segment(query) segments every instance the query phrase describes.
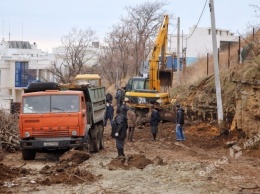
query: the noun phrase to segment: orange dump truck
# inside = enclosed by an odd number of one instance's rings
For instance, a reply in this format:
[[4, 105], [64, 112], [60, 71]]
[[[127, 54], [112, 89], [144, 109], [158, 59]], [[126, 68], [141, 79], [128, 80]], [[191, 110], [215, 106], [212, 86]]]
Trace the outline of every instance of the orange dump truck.
[[43, 83], [34, 83], [26, 89], [22, 97], [21, 108], [19, 119], [20, 143], [22, 151], [23, 160], [33, 160], [36, 156], [37, 151], [77, 148], [79, 149], [97, 152], [104, 147], [104, 142], [103, 135], [104, 129], [103, 120], [105, 112], [105, 88], [100, 86], [94, 87], [83, 87], [73, 88], [65, 90], [61, 90], [56, 83], [49, 82], [47, 83], [41, 82]]

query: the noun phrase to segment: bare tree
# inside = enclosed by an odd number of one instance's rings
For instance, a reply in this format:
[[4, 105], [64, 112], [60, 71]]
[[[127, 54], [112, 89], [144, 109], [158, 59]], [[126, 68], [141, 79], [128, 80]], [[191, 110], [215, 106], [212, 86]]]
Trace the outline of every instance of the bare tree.
[[128, 69], [130, 65], [132, 56], [129, 54], [131, 50], [131, 33], [127, 25], [118, 25], [113, 27], [113, 31], [109, 34], [105, 40], [107, 45], [107, 48], [103, 50], [103, 52], [101, 56], [100, 57], [100, 63], [102, 67], [104, 76], [108, 81], [109, 79], [110, 84], [114, 83], [116, 76], [117, 71], [115, 70], [118, 70], [120, 77], [123, 78], [127, 75]]
[[255, 18], [256, 18], [255, 22], [251, 23], [252, 22], [249, 22], [249, 26], [250, 28], [254, 27], [259, 28], [260, 24], [259, 20], [260, 14], [260, 6], [259, 5], [251, 4], [250, 5], [254, 10], [255, 14]]
[[[161, 23], [165, 12], [162, 8], [167, 4], [163, 1], [159, 1], [149, 2], [148, 1], [144, 3], [133, 7], [126, 7], [127, 12], [127, 16], [121, 19], [118, 25], [113, 26], [111, 32], [109, 32], [105, 40], [106, 48], [100, 57], [100, 64], [102, 67], [104, 77], [113, 83], [114, 83], [116, 76], [116, 69], [120, 70], [119, 74], [121, 79], [125, 78], [128, 75], [132, 76], [138, 74], [143, 61], [145, 61], [149, 53], [152, 48], [155, 34], [158, 34], [158, 29]], [[109, 72], [113, 69], [113, 72]]]
[[92, 43], [96, 38], [95, 36], [95, 32], [90, 29], [84, 30], [80, 30], [73, 28], [69, 33], [61, 38], [62, 52], [58, 52], [56, 59], [49, 69], [49, 71], [53, 73], [57, 79], [57, 81], [64, 83], [70, 83], [76, 75], [85, 71], [85, 66], [87, 66], [89, 61], [96, 55], [95, 50], [91, 49]]
[[135, 63], [133, 64], [134, 68], [134, 74], [138, 74], [140, 70], [141, 65], [146, 59], [152, 47], [151, 41], [148, 40], [156, 36], [155, 35], [158, 33], [158, 29], [162, 22], [163, 17], [162, 16], [166, 13], [163, 9], [163, 7], [167, 5], [166, 2], [162, 1], [158, 1], [150, 2], [148, 1], [144, 3], [136, 6], [137, 7], [126, 7], [127, 13], [128, 11], [128, 16], [124, 21], [132, 26], [134, 30], [134, 40], [133, 40], [135, 47], [134, 51], [134, 55]]

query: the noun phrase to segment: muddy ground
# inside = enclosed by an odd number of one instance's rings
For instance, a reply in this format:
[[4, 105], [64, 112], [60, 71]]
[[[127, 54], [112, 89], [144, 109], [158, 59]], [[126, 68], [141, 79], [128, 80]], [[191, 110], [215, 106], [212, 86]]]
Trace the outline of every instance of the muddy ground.
[[[141, 127], [136, 130], [134, 143], [126, 141], [125, 148], [126, 158], [122, 159], [116, 159], [117, 153], [115, 146], [115, 141], [110, 136], [110, 127], [105, 128], [105, 148], [98, 153], [93, 153], [89, 154], [80, 152], [76, 150], [65, 153], [38, 153], [35, 161], [22, 161], [21, 152], [9, 153], [5, 153], [4, 159], [0, 164], [0, 193], [48, 193], [67, 194], [90, 193], [178, 193], [228, 193], [260, 193], [260, 155], [258, 147], [260, 142], [260, 138], [245, 140], [237, 140], [238, 134], [233, 132], [226, 135], [218, 136], [218, 129], [212, 125], [204, 123], [193, 123], [185, 127], [186, 141], [179, 142], [175, 141], [174, 123], [160, 123], [158, 138], [157, 142], [152, 140], [148, 126]], [[233, 142], [237, 142], [241, 152], [234, 151]], [[251, 141], [249, 145], [244, 143]], [[231, 141], [230, 145], [225, 144]], [[247, 148], [242, 147], [246, 144]]]

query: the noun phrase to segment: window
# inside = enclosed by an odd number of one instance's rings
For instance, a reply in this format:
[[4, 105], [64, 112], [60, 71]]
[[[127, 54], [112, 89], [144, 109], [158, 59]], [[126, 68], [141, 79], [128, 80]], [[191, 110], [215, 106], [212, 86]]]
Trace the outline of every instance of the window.
[[50, 96], [48, 95], [44, 95], [46, 96], [32, 96], [23, 98], [23, 109], [22, 107], [23, 113], [37, 113], [35, 114], [42, 113], [46, 113], [50, 112]]
[[81, 100], [81, 107], [82, 109], [86, 109], [85, 104], [84, 97], [82, 95]]
[[133, 90], [138, 89], [144, 89], [144, 80], [133, 80], [132, 87], [133, 85]]
[[75, 95], [52, 95], [51, 98], [51, 112], [79, 112], [79, 106], [80, 102], [79, 100], [79, 96]]
[[28, 62], [15, 62], [15, 87], [27, 87], [30, 82], [36, 79], [36, 70], [34, 69], [28, 69]]

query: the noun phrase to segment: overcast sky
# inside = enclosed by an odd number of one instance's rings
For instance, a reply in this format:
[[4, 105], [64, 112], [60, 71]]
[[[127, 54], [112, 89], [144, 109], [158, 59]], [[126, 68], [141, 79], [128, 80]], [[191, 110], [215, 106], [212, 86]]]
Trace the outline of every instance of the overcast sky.
[[[31, 43], [36, 42], [40, 50], [51, 52], [52, 48], [56, 47], [60, 44], [60, 40], [62, 36], [67, 34], [74, 27], [81, 29], [85, 29], [90, 28], [95, 31], [100, 41], [102, 41], [106, 33], [110, 31], [111, 27], [119, 22], [120, 17], [126, 15], [125, 6], [134, 6], [148, 1], [146, 0], [59, 0], [0, 0], [0, 10], [1, 8], [0, 20], [2, 24], [0, 27], [0, 33], [1, 39], [9, 40], [9, 31], [10, 33], [10, 40], [19, 40], [28, 41]], [[249, 5], [256, 5], [260, 6], [260, 0], [215, 0], [215, 15], [217, 28], [228, 29], [235, 33], [239, 32], [243, 34], [248, 30], [249, 23], [256, 24], [257, 20], [255, 8]], [[180, 17], [180, 28], [184, 33], [188, 33], [189, 28], [197, 23], [201, 14], [206, 0], [166, 0], [169, 4], [165, 8], [168, 14], [172, 14], [176, 17]], [[210, 27], [211, 25], [208, 1], [206, 7], [198, 26], [201, 27]], [[177, 20], [170, 18], [170, 22], [173, 27], [170, 29], [170, 33], [176, 33], [176, 27]]]

